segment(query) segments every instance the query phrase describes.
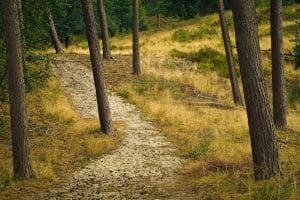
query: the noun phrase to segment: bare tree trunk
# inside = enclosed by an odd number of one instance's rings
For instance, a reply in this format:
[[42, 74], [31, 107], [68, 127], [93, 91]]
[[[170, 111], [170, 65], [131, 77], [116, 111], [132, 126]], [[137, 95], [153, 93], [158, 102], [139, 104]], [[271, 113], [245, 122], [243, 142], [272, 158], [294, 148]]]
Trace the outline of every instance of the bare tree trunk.
[[254, 0], [232, 0], [233, 16], [235, 26], [237, 46], [239, 60], [241, 73], [245, 96], [249, 128], [251, 140], [253, 161], [254, 165], [254, 173], [256, 180], [268, 179], [280, 173], [281, 172], [278, 152], [273, 120], [272, 119], [272, 115], [266, 91], [266, 87], [262, 69], [262, 65], [259, 42], [258, 35], [258, 26]]
[[132, 24], [133, 42], [133, 74], [139, 76], [141, 73], [140, 64], [140, 60], [139, 41], [139, 15], [138, 0], [134, 0], [132, 1], [133, 5], [132, 7], [133, 9]]
[[88, 41], [92, 66], [93, 73], [97, 99], [99, 116], [100, 122], [101, 127], [104, 133], [111, 135], [115, 134], [114, 133], [112, 123], [111, 116], [108, 99], [103, 75], [103, 70], [101, 64], [100, 46], [99, 44], [94, 15], [92, 5], [90, 0], [81, 0], [86, 28], [86, 33]]
[[284, 70], [284, 59], [283, 44], [282, 21], [282, 0], [271, 0], [271, 28], [272, 50], [272, 78], [273, 100], [273, 117], [275, 125], [278, 128], [285, 129], [287, 126], [287, 122], [286, 99], [286, 90]]
[[97, 0], [97, 4], [99, 17], [101, 30], [102, 43], [103, 47], [103, 57], [106, 59], [111, 59], [112, 57], [109, 42], [109, 36], [107, 23], [106, 16], [105, 8], [104, 4], [104, 0]]
[[157, 14], [156, 12], [157, 24], [157, 25], [158, 30], [161, 26], [161, 22], [160, 9], [160, 0], [157, 0], [157, 12], [156, 10]]
[[233, 55], [230, 37], [228, 29], [228, 27], [224, 10], [224, 7], [223, 0], [217, 0], [217, 4], [219, 16], [221, 27], [224, 44], [227, 60], [231, 83], [232, 90], [234, 102], [237, 105], [243, 105], [243, 101], [239, 87], [238, 80], [236, 75], [233, 57]]
[[64, 51], [62, 45], [60, 41], [56, 30], [55, 25], [51, 11], [47, 11], [49, 23], [50, 29], [51, 39], [54, 46], [55, 50], [57, 54], [65, 52]]
[[8, 70], [9, 90], [10, 102], [11, 124], [12, 130], [13, 162], [14, 174], [15, 178], [29, 178], [33, 176], [30, 157], [28, 141], [28, 122], [26, 110], [25, 99], [25, 90], [23, 70], [22, 50], [21, 35], [19, 17], [17, 4], [17, 0], [3, 0], [3, 6], [5, 30], [7, 62]]

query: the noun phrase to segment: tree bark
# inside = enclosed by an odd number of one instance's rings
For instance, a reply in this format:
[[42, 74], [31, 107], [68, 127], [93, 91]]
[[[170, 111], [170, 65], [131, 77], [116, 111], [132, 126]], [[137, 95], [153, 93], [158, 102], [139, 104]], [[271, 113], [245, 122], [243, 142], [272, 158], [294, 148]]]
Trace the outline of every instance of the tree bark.
[[50, 29], [51, 39], [55, 49], [56, 53], [59, 54], [64, 52], [62, 45], [60, 41], [56, 30], [55, 25], [51, 11], [47, 11]]
[[103, 47], [103, 58], [107, 59], [111, 59], [112, 57], [109, 42], [109, 35], [107, 23], [106, 16], [105, 8], [104, 4], [104, 0], [97, 0], [97, 4], [99, 17], [101, 30], [102, 43]]
[[284, 59], [283, 44], [282, 21], [282, 0], [271, 0], [271, 23], [272, 57], [272, 78], [273, 100], [273, 117], [276, 128], [285, 129], [287, 126], [287, 122], [286, 99], [286, 90], [284, 70]]
[[132, 20], [132, 24], [133, 42], [133, 74], [139, 76], [141, 73], [140, 64], [140, 60], [139, 41], [139, 15], [138, 0], [133, 0], [132, 3], [133, 13]]
[[7, 62], [8, 70], [9, 92], [10, 105], [11, 125], [12, 130], [13, 162], [13, 169], [15, 178], [29, 178], [33, 176], [30, 157], [28, 139], [28, 122], [26, 110], [25, 99], [25, 89], [23, 69], [21, 33], [17, 3], [17, 0], [3, 0], [3, 6], [5, 30]]
[[219, 16], [221, 27], [224, 45], [227, 59], [229, 74], [230, 74], [230, 78], [232, 90], [234, 102], [237, 105], [243, 105], [243, 101], [239, 87], [238, 80], [236, 74], [235, 68], [231, 43], [228, 27], [224, 10], [224, 7], [223, 0], [217, 0], [217, 4]]
[[84, 19], [86, 27], [86, 33], [88, 41], [90, 54], [90, 58], [92, 63], [92, 68], [95, 86], [96, 90], [96, 94], [98, 106], [98, 110], [100, 122], [101, 127], [103, 132], [110, 135], [114, 134], [112, 123], [111, 116], [108, 99], [103, 75], [103, 70], [101, 64], [100, 46], [99, 44], [97, 32], [95, 19], [94, 17], [92, 5], [90, 0], [81, 0], [84, 15]]
[[262, 65], [259, 42], [258, 35], [258, 26], [254, 0], [233, 0], [232, 2], [233, 16], [235, 27], [238, 54], [241, 73], [245, 97], [248, 119], [249, 129], [251, 140], [255, 179], [258, 180], [267, 179], [280, 173], [281, 172], [278, 151], [271, 111], [266, 91], [266, 87], [262, 69]]

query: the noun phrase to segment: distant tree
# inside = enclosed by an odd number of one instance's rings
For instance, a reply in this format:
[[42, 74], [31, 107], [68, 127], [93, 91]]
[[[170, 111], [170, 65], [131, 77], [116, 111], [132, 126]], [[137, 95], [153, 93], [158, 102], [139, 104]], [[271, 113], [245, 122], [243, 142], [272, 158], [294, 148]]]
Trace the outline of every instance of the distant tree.
[[3, 6], [5, 33], [6, 50], [8, 71], [9, 93], [12, 136], [13, 163], [14, 173], [15, 178], [29, 178], [33, 176], [30, 157], [28, 139], [28, 122], [26, 110], [25, 97], [25, 89], [23, 69], [23, 54], [22, 49], [21, 34], [18, 9], [18, 0], [3, 0]]
[[249, 128], [251, 140], [255, 179], [257, 180], [268, 179], [280, 173], [281, 170], [280, 165], [274, 125], [272, 118], [272, 114], [268, 100], [266, 89], [265, 80], [263, 75], [259, 41], [258, 36], [258, 25], [255, 4], [254, 0], [232, 0], [233, 17], [235, 26], [237, 48], [242, 79], [245, 97], [248, 119]]
[[140, 65], [140, 60], [139, 41], [139, 8], [138, 10], [139, 5], [138, 0], [132, 0], [132, 11], [133, 9], [132, 24], [133, 42], [133, 61], [132, 59], [133, 67], [133, 74], [138, 76], [141, 74]]
[[99, 18], [101, 30], [101, 34], [103, 49], [103, 56], [105, 59], [109, 59], [112, 58], [111, 51], [110, 52], [109, 37], [108, 28], [107, 24], [106, 15], [104, 4], [104, 0], [97, 0], [97, 3]]
[[157, 21], [156, 19], [157, 28], [159, 29], [161, 26], [161, 20], [160, 5], [160, 0], [156, 0], [156, 17]]
[[64, 52], [63, 48], [58, 36], [55, 25], [51, 11], [48, 9], [47, 8], [48, 22], [49, 20], [50, 33], [52, 42], [54, 46], [55, 50], [57, 54], [62, 53]]
[[272, 62], [272, 78], [273, 100], [273, 117], [275, 125], [278, 128], [284, 129], [287, 125], [286, 97], [286, 88], [284, 70], [283, 33], [282, 24], [282, 0], [271, 0], [271, 28]]
[[81, 0], [86, 28], [86, 33], [88, 41], [90, 54], [90, 58], [92, 63], [92, 67], [95, 87], [96, 89], [96, 94], [98, 106], [98, 110], [100, 122], [101, 127], [103, 132], [109, 135], [113, 135], [114, 133], [113, 129], [111, 116], [108, 99], [103, 74], [103, 70], [101, 64], [100, 48], [99, 44], [97, 31], [96, 28], [96, 24], [92, 7], [91, 0]]
[[232, 90], [234, 102], [237, 105], [243, 105], [243, 100], [240, 91], [238, 81], [235, 70], [234, 62], [233, 58], [233, 54], [232, 49], [228, 27], [224, 10], [224, 7], [223, 0], [217, 0], [217, 5], [219, 16], [221, 27], [224, 44], [227, 60], [231, 83]]

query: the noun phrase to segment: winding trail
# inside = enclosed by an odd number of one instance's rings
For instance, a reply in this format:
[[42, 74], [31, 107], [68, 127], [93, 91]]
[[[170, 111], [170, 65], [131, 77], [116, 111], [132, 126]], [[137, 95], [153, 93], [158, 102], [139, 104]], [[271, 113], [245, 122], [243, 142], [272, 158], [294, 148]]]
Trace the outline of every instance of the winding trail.
[[[171, 144], [161, 135], [152, 123], [141, 118], [140, 112], [132, 105], [126, 102], [120, 97], [113, 93], [109, 93], [109, 99], [113, 120], [123, 121], [127, 123], [124, 129], [125, 137], [123, 144], [116, 150], [111, 153], [100, 158], [79, 171], [75, 172], [73, 176], [63, 188], [50, 192], [46, 199], [111, 199], [115, 200], [122, 199], [190, 199], [184, 192], [174, 189], [176, 186], [176, 173], [182, 166], [182, 160], [176, 156]], [[55, 65], [54, 70], [62, 86], [73, 101], [75, 107], [84, 118], [97, 118], [97, 108], [92, 73], [86, 66], [63, 57], [59, 57], [54, 61]]]

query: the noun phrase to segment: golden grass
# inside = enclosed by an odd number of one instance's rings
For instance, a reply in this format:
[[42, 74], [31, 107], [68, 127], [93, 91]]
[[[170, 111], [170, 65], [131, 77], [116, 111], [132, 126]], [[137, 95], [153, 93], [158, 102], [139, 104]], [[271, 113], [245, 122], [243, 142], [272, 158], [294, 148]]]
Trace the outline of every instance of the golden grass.
[[[36, 194], [45, 193], [48, 188], [62, 183], [71, 172], [83, 166], [93, 159], [116, 148], [121, 138], [120, 133], [115, 139], [104, 135], [99, 130], [99, 126], [97, 120], [85, 120], [80, 118], [60, 88], [55, 78], [51, 78], [46, 87], [28, 95], [28, 99], [30, 122], [30, 143], [33, 169], [36, 177], [30, 180], [13, 182], [12, 177], [12, 169], [10, 140], [10, 136], [8, 132], [4, 133], [0, 138], [0, 142], [1, 146], [0, 151], [0, 199], [17, 199], [26, 198], [25, 194]], [[117, 121], [114, 126], [119, 127], [123, 125]]]
[[[201, 72], [191, 69], [183, 69], [179, 67], [170, 68], [168, 61], [173, 62], [169, 52], [174, 49], [186, 52], [192, 52], [209, 47], [224, 53], [218, 21], [218, 17], [216, 14], [176, 23], [173, 28], [151, 32], [141, 32], [142, 71], [144, 75], [140, 78], [131, 77], [130, 59], [125, 60], [119, 55], [131, 55], [131, 35], [112, 38], [111, 43], [114, 55], [119, 62], [113, 61], [104, 61], [105, 73], [110, 89], [117, 91], [138, 107], [146, 117], [156, 121], [161, 130], [178, 149], [178, 154], [186, 157], [189, 161], [182, 175], [181, 187], [185, 187], [199, 195], [199, 199], [299, 199], [299, 189], [298, 189], [300, 166], [299, 159], [300, 151], [299, 147], [300, 143], [299, 133], [300, 129], [300, 101], [296, 102], [294, 107], [289, 107], [288, 121], [290, 130], [278, 132], [280, 152], [283, 167], [286, 176], [258, 183], [254, 181], [252, 171], [251, 151], [246, 112], [243, 107], [235, 108], [233, 104], [229, 80], [218, 76], [216, 72], [209, 71]], [[180, 29], [196, 30], [204, 26], [217, 26], [218, 33], [202, 39], [184, 43], [172, 40], [173, 33]], [[288, 91], [299, 84], [300, 73], [293, 69], [292, 63], [287, 62], [285, 70], [288, 82]], [[261, 49], [266, 50], [270, 49], [270, 25], [262, 22], [259, 27]], [[81, 58], [89, 64], [88, 51], [86, 42], [81, 42], [70, 47], [66, 52], [86, 55]], [[271, 65], [268, 53], [263, 53], [263, 63], [268, 85], [268, 91], [271, 95], [270, 85]], [[286, 54], [293, 50], [293, 32], [286, 32], [284, 39]], [[88, 145], [90, 149], [87, 153], [93, 156], [97, 150], [93, 150], [97, 143]], [[295, 20], [284, 21], [284, 27], [287, 28], [295, 24]], [[296, 12], [300, 5], [296, 4], [294, 9], [287, 7], [285, 12]], [[230, 34], [234, 45], [234, 33], [230, 25]], [[193, 93], [208, 96], [208, 98], [199, 98]], [[222, 108], [210, 103], [217, 103], [223, 105]], [[184, 92], [188, 88], [192, 88], [193, 92]], [[187, 62], [182, 65], [194, 65], [193, 63]], [[232, 18], [230, 13], [227, 13], [228, 19]]]

